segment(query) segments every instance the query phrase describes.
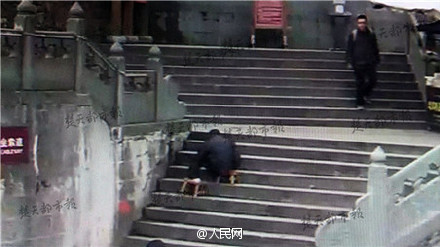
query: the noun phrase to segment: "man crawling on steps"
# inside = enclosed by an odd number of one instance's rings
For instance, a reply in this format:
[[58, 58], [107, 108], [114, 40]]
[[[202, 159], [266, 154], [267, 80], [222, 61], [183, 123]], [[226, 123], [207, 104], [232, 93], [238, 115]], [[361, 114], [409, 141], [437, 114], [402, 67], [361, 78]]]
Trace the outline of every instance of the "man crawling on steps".
[[[219, 181], [223, 177], [229, 177], [230, 183], [234, 185], [237, 174], [236, 171], [240, 165], [240, 156], [236, 150], [236, 147], [234, 142], [222, 136], [221, 135], [219, 129], [214, 129], [209, 132], [209, 137], [205, 142], [199, 151], [198, 156], [198, 161], [191, 164], [188, 170], [189, 176], [188, 174], [189, 179], [185, 180], [184, 187], [187, 183], [195, 186], [201, 184], [200, 173], [200, 169], [202, 166], [206, 168], [210, 180], [215, 181]], [[195, 194], [198, 193], [196, 189]]]

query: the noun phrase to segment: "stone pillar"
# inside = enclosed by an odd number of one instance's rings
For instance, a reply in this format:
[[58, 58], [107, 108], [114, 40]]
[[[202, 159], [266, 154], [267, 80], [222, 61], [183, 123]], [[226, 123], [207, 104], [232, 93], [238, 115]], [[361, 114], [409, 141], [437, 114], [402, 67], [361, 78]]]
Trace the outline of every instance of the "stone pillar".
[[121, 8], [122, 6], [121, 1], [112, 1], [111, 4], [111, 34], [114, 35], [120, 35], [121, 33], [122, 23], [121, 25], [122, 19]]
[[369, 238], [371, 246], [381, 246], [385, 247], [389, 246], [390, 234], [388, 215], [390, 215], [390, 203], [393, 199], [389, 188], [389, 180], [387, 174], [387, 166], [385, 165], [386, 155], [383, 149], [379, 145], [370, 156], [371, 162], [368, 173], [368, 186], [367, 192], [369, 195], [368, 207], [366, 217], [368, 217], [367, 221], [369, 225], [367, 229], [369, 233]]
[[132, 1], [125, 1], [124, 4], [123, 24], [123, 28], [122, 29], [123, 35], [127, 35], [128, 36], [133, 35], [133, 12], [134, 2]]
[[158, 46], [155, 46], [151, 47], [148, 53], [147, 69], [151, 69], [155, 71], [154, 81], [153, 86], [154, 84], [154, 93], [155, 101], [154, 116], [154, 120], [157, 121], [158, 119], [158, 113], [159, 115], [158, 109], [159, 85], [163, 79], [163, 67], [161, 63], [161, 52]]
[[31, 1], [23, 0], [17, 7], [17, 15], [14, 21], [14, 29], [24, 32], [23, 41], [23, 53], [22, 57], [23, 61], [22, 68], [22, 90], [30, 90], [34, 89], [34, 81], [35, 75], [34, 71], [33, 46], [33, 41], [34, 37], [26, 34], [31, 34], [35, 33], [36, 15], [37, 7], [30, 2]]
[[[125, 76], [118, 71], [124, 71], [125, 71], [125, 60], [123, 52], [123, 48], [120, 43], [125, 41], [125, 38], [121, 37], [116, 37], [114, 42], [110, 49], [111, 54], [109, 58], [110, 62], [117, 67], [116, 75], [117, 77], [115, 95], [114, 110], [118, 113], [120, 112], [121, 114], [115, 114], [116, 120], [116, 124], [119, 126], [124, 124], [123, 118], [124, 114], [123, 102], [124, 92], [124, 84]], [[121, 116], [118, 115], [123, 115]]]
[[[78, 38], [77, 37], [76, 42], [75, 77], [75, 90], [78, 94], [82, 94], [86, 93], [86, 87], [84, 83], [86, 81], [82, 78], [85, 61], [85, 57], [86, 49], [84, 41]], [[68, 17], [66, 28], [68, 32], [71, 32], [78, 36], [85, 36], [85, 25], [86, 25], [84, 17], [84, 12], [78, 2], [75, 2], [71, 8], [69, 12], [69, 19]]]

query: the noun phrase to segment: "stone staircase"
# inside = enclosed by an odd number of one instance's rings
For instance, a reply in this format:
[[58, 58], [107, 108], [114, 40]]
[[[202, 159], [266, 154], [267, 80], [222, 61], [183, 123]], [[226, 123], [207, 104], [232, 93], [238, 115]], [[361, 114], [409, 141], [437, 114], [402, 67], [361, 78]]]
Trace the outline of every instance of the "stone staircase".
[[[147, 206], [143, 218], [134, 223], [131, 235], [127, 237], [125, 246], [145, 246], [146, 241], [158, 238], [162, 239], [171, 246], [314, 246], [314, 232], [319, 222], [307, 221], [308, 217], [323, 220], [331, 215], [346, 214], [354, 205], [355, 201], [365, 193], [369, 154], [379, 144], [388, 152], [389, 174], [393, 174], [401, 169], [402, 165], [407, 164], [430, 149], [430, 147], [376, 143], [333, 141], [306, 139], [271, 137], [250, 137], [243, 140], [238, 134], [229, 137], [237, 142], [238, 149], [242, 156], [241, 183], [233, 186], [222, 184], [218, 186], [210, 185], [210, 195], [194, 198], [176, 193], [182, 182], [189, 164], [194, 161], [198, 148], [208, 136], [204, 132], [193, 132], [189, 137], [183, 150], [179, 153], [175, 164], [170, 165], [167, 176], [161, 180], [158, 190], [153, 195], [153, 203]], [[215, 238], [202, 240], [198, 239], [196, 234], [199, 229], [211, 229], [220, 227], [243, 228], [243, 239], [221, 240]]]
[[[352, 210], [356, 200], [365, 194], [370, 153], [380, 144], [387, 154], [388, 175], [394, 174], [404, 166], [429, 150], [432, 146], [424, 146], [308, 138], [255, 135], [228, 135], [235, 141], [242, 158], [241, 183], [233, 186], [225, 184], [209, 184], [209, 195], [194, 198], [177, 193], [190, 163], [195, 161], [198, 148], [208, 136], [205, 132], [192, 132], [188, 138], [183, 149], [177, 155], [175, 163], [170, 164], [167, 174], [160, 182], [142, 218], [133, 223], [133, 227], [123, 246], [145, 246], [150, 239], [161, 239], [170, 246], [315, 246], [314, 233], [321, 221], [333, 215], [344, 214]], [[172, 74], [172, 80], [180, 84], [180, 99], [186, 103], [188, 111], [186, 117], [197, 123], [263, 125], [271, 124], [313, 126], [352, 127], [355, 120], [364, 128], [385, 128], [418, 129], [425, 128], [424, 106], [405, 56], [398, 54], [383, 54], [383, 63], [379, 68], [379, 83], [372, 98], [373, 104], [364, 111], [354, 110], [354, 84], [352, 72], [346, 69], [342, 52], [207, 47], [161, 46], [165, 74]], [[148, 45], [128, 44], [124, 46], [128, 72], [144, 71]], [[243, 228], [243, 239], [219, 239], [215, 236], [210, 239], [213, 229], [223, 228]], [[208, 233], [206, 239], [198, 239], [197, 231], [205, 228]]]
[[[373, 105], [362, 111], [355, 109], [355, 85], [352, 71], [346, 68], [344, 52], [334, 52], [314, 50], [290, 50], [207, 47], [164, 46], [160, 48], [163, 53], [164, 72], [171, 75], [174, 81], [180, 84], [180, 99], [187, 104], [187, 117], [195, 122], [206, 121], [216, 115], [217, 123], [244, 124], [272, 124], [276, 122], [283, 125], [344, 127], [352, 127], [354, 122], [366, 128], [384, 128], [421, 129], [426, 128], [426, 111], [405, 54], [382, 54], [382, 63], [378, 69], [379, 82], [372, 96]], [[126, 45], [125, 49], [127, 54], [127, 69], [133, 71], [145, 69], [146, 56], [137, 55], [148, 49], [148, 45]]]

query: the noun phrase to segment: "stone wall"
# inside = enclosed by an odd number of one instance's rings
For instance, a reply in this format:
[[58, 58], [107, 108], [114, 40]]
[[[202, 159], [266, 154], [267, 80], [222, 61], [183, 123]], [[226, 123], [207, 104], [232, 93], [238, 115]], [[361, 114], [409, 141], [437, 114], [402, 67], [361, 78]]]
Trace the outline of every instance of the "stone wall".
[[[149, 34], [153, 37], [155, 43], [180, 43], [192, 45], [207, 45], [250, 46], [253, 22], [253, 1], [200, 1], [164, 2], [149, 2], [145, 7], [148, 11]], [[369, 15], [372, 26], [376, 31], [381, 33], [379, 40], [381, 51], [404, 52], [406, 43], [406, 34], [403, 30], [406, 20], [406, 13], [391, 10], [387, 8], [375, 9], [373, 4], [369, 1], [347, 1], [344, 9], [352, 15], [344, 20], [337, 19], [340, 26], [335, 28], [332, 23], [332, 19], [329, 14], [335, 9], [331, 1], [286, 1], [285, 7], [287, 12], [287, 36], [289, 48], [304, 49], [327, 49], [334, 48], [334, 31], [339, 37], [335, 37], [344, 43], [350, 31], [356, 27], [355, 22], [357, 15], [364, 13]], [[340, 48], [346, 48], [343, 44]]]
[[[5, 180], [5, 190], [2, 206], [2, 244], [9, 246], [67, 246], [110, 245], [112, 238], [112, 228], [114, 224], [115, 199], [113, 149], [111, 144], [108, 125], [101, 119], [77, 127], [67, 126], [65, 121], [71, 113], [75, 115], [94, 110], [90, 107], [82, 107], [58, 103], [43, 102], [44, 97], [39, 93], [24, 96], [16, 95], [6, 95], [2, 93], [2, 127], [9, 126], [28, 126], [31, 148], [37, 140], [36, 151], [37, 156], [33, 157], [33, 148], [30, 149], [30, 163], [2, 165], [2, 176]], [[61, 209], [56, 205], [59, 200], [62, 204]], [[25, 103], [16, 105], [12, 104], [13, 101]]]
[[[114, 136], [107, 122], [97, 117], [72, 124], [68, 121], [72, 116], [87, 115], [96, 111], [90, 106], [80, 106], [63, 103], [66, 94], [51, 95], [51, 102], [48, 102], [46, 93], [33, 93], [23, 94], [2, 93], [2, 126], [27, 126], [31, 137], [30, 145], [32, 148], [38, 135], [36, 157], [32, 157], [33, 149], [30, 149], [30, 163], [2, 165], [2, 176], [5, 180], [5, 190], [2, 206], [2, 244], [6, 246], [115, 246], [129, 232], [132, 221], [141, 217], [143, 208], [150, 199], [151, 191], [155, 190], [157, 179], [164, 176], [171, 153], [180, 149], [187, 132], [183, 132], [170, 135], [165, 132], [165, 125], [147, 133]], [[57, 209], [55, 205], [59, 199], [63, 208]], [[42, 209], [44, 204], [50, 204], [46, 210]]]
[[[152, 35], [155, 43], [202, 45], [219, 45], [250, 46], [253, 22], [253, 1], [152, 1], [145, 4], [135, 3], [134, 22], [135, 35]], [[406, 14], [386, 8], [375, 9], [370, 1], [347, 1], [344, 9], [352, 14], [348, 19], [336, 21], [342, 24], [336, 28], [332, 24], [332, 20], [329, 14], [334, 8], [332, 1], [286, 1], [287, 21], [288, 25], [287, 35], [289, 48], [310, 49], [325, 49], [334, 48], [334, 31], [344, 41], [348, 34], [355, 26], [355, 19], [358, 14], [367, 13], [371, 19], [371, 23], [376, 32], [381, 34], [379, 40], [381, 51], [402, 52], [406, 50], [406, 33], [403, 29], [407, 21]], [[103, 41], [110, 34], [111, 6], [110, 1], [86, 2], [81, 2], [87, 22], [86, 35], [90, 38]], [[52, 30], [59, 31], [64, 29], [68, 12], [72, 3], [36, 1], [37, 9], [37, 30]], [[2, 15], [5, 22], [4, 26], [12, 27], [15, 14], [16, 2], [2, 2]]]
[[164, 177], [169, 161], [172, 157], [169, 153], [180, 149], [189, 132], [184, 132], [171, 136], [163, 131], [157, 131], [147, 135], [125, 136], [121, 142], [115, 142], [115, 149], [117, 154], [116, 161], [119, 175], [116, 181], [119, 199], [118, 230], [119, 234], [116, 234], [115, 245], [121, 244], [122, 238], [130, 231], [132, 222], [142, 217], [143, 208], [147, 203], [151, 202], [151, 192], [156, 190], [156, 186], [158, 179]]
[[[2, 246], [116, 246], [128, 232], [132, 220], [138, 219], [158, 178], [165, 172], [169, 157], [173, 157], [172, 152], [182, 145], [185, 134], [189, 129], [189, 122], [181, 119], [186, 110], [177, 101], [177, 93], [171, 82], [164, 81], [160, 60], [156, 55], [147, 70], [155, 76], [150, 80], [156, 90], [150, 92], [125, 90], [128, 80], [147, 80], [145, 73], [130, 73], [130, 78], [124, 74], [125, 64], [120, 44], [115, 42], [109, 59], [102, 54], [84, 36], [85, 22], [81, 6], [76, 1], [69, 12], [69, 18], [66, 23], [68, 32], [35, 32], [36, 7], [28, 1], [23, 1], [18, 7], [18, 13], [15, 19], [15, 29], [2, 29], [2, 62], [8, 66], [1, 66], [2, 91], [1, 96], [2, 127], [27, 127], [29, 134], [29, 162], [16, 164], [2, 163], [2, 197], [1, 238]], [[148, 111], [144, 102], [132, 96], [133, 92], [153, 100], [154, 112]], [[133, 111], [149, 120], [130, 118], [123, 110]], [[123, 104], [129, 101], [138, 108], [125, 109]], [[157, 47], [154, 54], [161, 55]], [[177, 122], [178, 131], [174, 126]]]

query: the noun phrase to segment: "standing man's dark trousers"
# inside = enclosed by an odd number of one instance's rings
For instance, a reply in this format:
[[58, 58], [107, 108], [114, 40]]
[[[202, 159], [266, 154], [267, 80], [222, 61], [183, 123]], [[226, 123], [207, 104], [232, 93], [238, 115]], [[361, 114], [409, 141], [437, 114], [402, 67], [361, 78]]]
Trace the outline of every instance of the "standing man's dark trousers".
[[[356, 100], [356, 104], [362, 106], [365, 104], [365, 97], [369, 98], [377, 82], [376, 67], [375, 65], [356, 65], [354, 68], [354, 72], [355, 74], [357, 91]], [[365, 79], [368, 78], [368, 80]]]

